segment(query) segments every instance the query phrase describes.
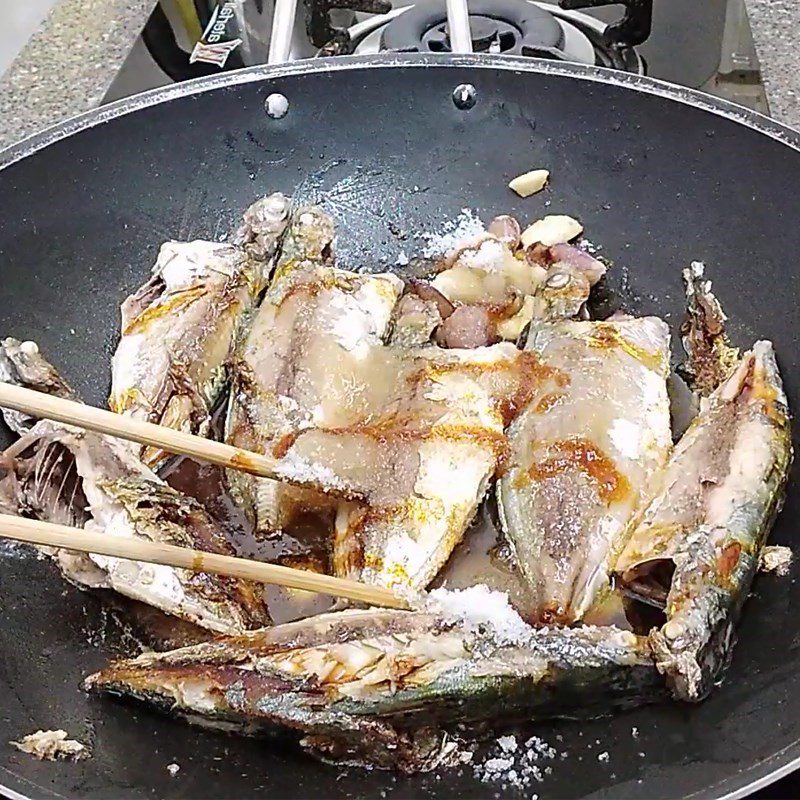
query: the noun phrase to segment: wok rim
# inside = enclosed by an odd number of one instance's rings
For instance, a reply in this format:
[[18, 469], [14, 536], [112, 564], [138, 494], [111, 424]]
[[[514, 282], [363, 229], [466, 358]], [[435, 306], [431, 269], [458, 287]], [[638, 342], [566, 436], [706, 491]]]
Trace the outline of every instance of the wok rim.
[[[341, 56], [301, 60], [278, 65], [260, 65], [155, 88], [73, 116], [30, 136], [0, 151], [0, 171], [63, 139], [139, 110], [214, 90], [294, 76], [380, 68], [469, 68], [500, 71], [516, 74], [543, 74], [614, 86], [659, 97], [704, 111], [748, 128], [800, 153], [800, 132], [759, 112], [698, 90], [680, 86], [647, 76], [621, 72], [607, 68], [517, 56], [474, 54], [456, 55], [452, 54], [382, 53], [362, 56]], [[800, 738], [761, 761], [754, 762], [721, 781], [684, 796], [685, 800], [738, 800], [770, 785], [800, 768]], [[0, 766], [0, 791], [13, 800], [31, 800], [31, 789], [51, 798], [63, 798], [61, 794]]]
[[706, 111], [752, 129], [800, 152], [800, 132], [759, 112], [698, 90], [680, 86], [647, 76], [621, 72], [607, 68], [518, 56], [471, 54], [460, 55], [446, 54], [393, 53], [356, 56], [341, 56], [301, 60], [278, 65], [260, 65], [194, 79], [149, 90], [73, 116], [0, 150], [0, 170], [62, 139], [129, 113], [166, 102], [213, 90], [291, 76], [378, 68], [411, 67], [419, 68], [452, 67], [487, 69], [518, 73], [553, 75], [620, 87], [657, 96]]

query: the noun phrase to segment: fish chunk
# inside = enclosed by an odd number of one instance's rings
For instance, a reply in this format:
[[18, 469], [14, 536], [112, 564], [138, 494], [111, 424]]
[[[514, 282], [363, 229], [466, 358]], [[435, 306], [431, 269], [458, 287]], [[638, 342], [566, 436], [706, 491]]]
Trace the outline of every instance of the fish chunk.
[[[393, 308], [403, 288], [402, 280], [390, 274], [358, 274], [330, 267], [334, 223], [319, 208], [309, 207], [295, 212], [274, 278], [255, 317], [247, 339], [237, 353], [225, 439], [234, 446], [293, 459], [289, 446], [293, 436], [303, 428], [337, 425], [350, 418], [359, 388], [366, 381], [366, 356], [387, 334]], [[297, 489], [276, 481], [230, 472], [230, 487], [259, 533], [268, 534], [283, 529], [296, 509], [335, 509], [338, 501], [312, 489]], [[323, 460], [316, 462], [320, 489], [337, 492], [334, 477]]]
[[[171, 242], [162, 245], [150, 280], [122, 304], [122, 336], [113, 358], [110, 408], [120, 414], [204, 436], [209, 429], [213, 408], [227, 382], [227, 369], [232, 353], [264, 288], [271, 269], [271, 262], [286, 226], [289, 201], [279, 193], [264, 199], [246, 213], [246, 223], [238, 234], [243, 247], [211, 241]], [[146, 446], [130, 445], [149, 467], [157, 469], [168, 456], [161, 450]]]
[[342, 504], [336, 517], [333, 560], [335, 574], [411, 593], [423, 589], [433, 579], [465, 532], [505, 454], [507, 442], [503, 431], [526, 389], [528, 358], [508, 342], [488, 347], [462, 350], [428, 347], [413, 352], [390, 347], [376, 353], [371, 373], [379, 375], [386, 394], [358, 423], [336, 430], [302, 432], [293, 445], [307, 458], [324, 458], [363, 489], [369, 504]]
[[[232, 556], [232, 549], [202, 506], [198, 502], [170, 488], [142, 463], [121, 440], [43, 420], [34, 424], [18, 414], [3, 412], [8, 423], [22, 431], [21, 439], [6, 450], [3, 460], [7, 474], [1, 489], [11, 497], [0, 505], [11, 505], [26, 516], [125, 538], [138, 538]], [[215, 632], [237, 632], [269, 623], [261, 587], [245, 581], [104, 556], [48, 549], [66, 578], [84, 588], [109, 588]], [[21, 347], [18, 342], [6, 339], [0, 351], [0, 372], [4, 380], [39, 389], [50, 381], [62, 391], [70, 391], [30, 342]], [[41, 374], [32, 368], [34, 363], [43, 364]]]
[[661, 319], [651, 317], [601, 322], [566, 322], [533, 325], [525, 349], [537, 356], [543, 379], [528, 405], [509, 429], [511, 453], [497, 487], [501, 524], [515, 552], [521, 572], [531, 587], [541, 623], [570, 623], [581, 619], [602, 590], [607, 588], [615, 557], [624, 544], [632, 517], [642, 503], [670, 453], [671, 435], [666, 379], [669, 371], [669, 329]]
[[420, 730], [435, 743], [441, 725], [494, 720], [501, 706], [505, 722], [549, 716], [593, 716], [615, 707], [658, 697], [658, 678], [644, 640], [613, 628], [586, 628], [578, 630], [533, 630], [516, 617], [513, 638], [488, 624], [480, 630], [430, 612], [397, 612], [375, 609], [325, 614], [296, 623], [161, 654], [149, 654], [113, 664], [86, 680], [89, 689], [138, 699], [197, 722], [209, 722], [249, 733], [278, 727], [304, 735], [303, 744], [313, 753], [413, 773], [443, 765], [443, 745], [419, 747]]
[[333, 565], [335, 573], [388, 586], [421, 589], [432, 579], [468, 526], [496, 469], [504, 446], [505, 407], [511, 402], [520, 382], [521, 356], [512, 345], [470, 350], [447, 350], [432, 346], [417, 349], [385, 344], [395, 305], [404, 287], [396, 276], [354, 274], [312, 260], [292, 261], [279, 269], [254, 322], [238, 366], [227, 428], [228, 442], [317, 469], [321, 488], [336, 495], [338, 486], [346, 485], [365, 502], [339, 504], [338, 498], [303, 495], [274, 481], [231, 475], [230, 482], [262, 533], [282, 529], [295, 509], [327, 507], [337, 515]]
[[707, 398], [699, 414], [676, 447], [661, 480], [661, 488], [648, 507], [616, 564], [617, 579], [626, 593], [666, 611], [666, 623], [650, 635], [659, 666], [677, 699], [696, 701], [707, 695], [724, 665], [733, 639], [733, 628], [757, 568], [759, 556], [780, 507], [792, 457], [791, 437], [787, 403], [771, 342], [760, 341], [740, 361], [732, 375]]

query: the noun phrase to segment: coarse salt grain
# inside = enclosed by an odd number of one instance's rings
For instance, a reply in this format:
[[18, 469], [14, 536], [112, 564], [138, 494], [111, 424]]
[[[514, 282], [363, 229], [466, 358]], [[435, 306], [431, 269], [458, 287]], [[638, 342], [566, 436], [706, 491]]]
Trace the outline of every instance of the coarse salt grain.
[[495, 757], [487, 760], [483, 765], [483, 781], [493, 780], [502, 774], [507, 772], [514, 766], [514, 759]]
[[[525, 789], [535, 782], [540, 783], [544, 781], [546, 776], [552, 774], [552, 767], [547, 764], [540, 766], [539, 761], [555, 759], [556, 751], [548, 743], [535, 736], [531, 737], [522, 745], [513, 734], [497, 738], [496, 748], [483, 763], [478, 762], [473, 765], [474, 775], [484, 782], [496, 782], [506, 787]], [[563, 752], [562, 757], [567, 755]]]
[[489, 630], [498, 644], [519, 644], [528, 641], [534, 631], [520, 616], [510, 604], [506, 593], [491, 590], [483, 583], [461, 590], [434, 589], [423, 599], [424, 610], [440, 615], [448, 622], [459, 624], [468, 632], [473, 632]]
[[543, 740], [536, 736], [531, 736], [525, 743], [525, 747], [534, 754], [536, 758], [541, 757], [547, 759], [553, 759], [556, 755], [556, 750]]
[[606, 751], [605, 751], [597, 755], [597, 760], [601, 762], [608, 762], [610, 757], [608, 752]]
[[485, 231], [485, 227], [474, 211], [464, 207], [457, 218], [445, 222], [440, 233], [424, 233], [420, 236], [427, 242], [422, 251], [422, 255], [427, 258], [441, 256], [464, 241], [472, 238]]
[[518, 749], [518, 744], [515, 736], [510, 735], [498, 737], [497, 742], [501, 749], [506, 752], [514, 752]]

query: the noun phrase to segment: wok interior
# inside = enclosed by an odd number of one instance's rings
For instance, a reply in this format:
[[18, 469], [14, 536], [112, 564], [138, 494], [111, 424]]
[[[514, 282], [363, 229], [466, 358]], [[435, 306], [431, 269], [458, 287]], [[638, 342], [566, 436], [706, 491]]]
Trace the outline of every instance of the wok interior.
[[[392, 268], [400, 254], [421, 251], [425, 237], [469, 205], [485, 219], [507, 212], [528, 220], [547, 212], [576, 215], [611, 262], [608, 303], [639, 314], [669, 314], [672, 325], [681, 313], [680, 268], [695, 258], [709, 263], [737, 345], [764, 337], [774, 340], [791, 404], [798, 405], [797, 283], [786, 262], [800, 240], [793, 218], [800, 157], [792, 148], [745, 126], [663, 97], [567, 76], [573, 67], [515, 75], [514, 69], [537, 70], [536, 64], [485, 61], [486, 68], [414, 65], [280, 76], [178, 99], [94, 126], [0, 172], [0, 197], [9, 198], [0, 221], [0, 303], [4, 334], [36, 340], [89, 403], [104, 404], [119, 303], [147, 274], [161, 240], [216, 236], [231, 228], [238, 212], [265, 190], [282, 190], [304, 201], [319, 201], [336, 217], [340, 266], [375, 271]], [[0, 781], [22, 793], [109, 796], [237, 796], [250, 794], [355, 796], [380, 790], [436, 796], [444, 782], [431, 775], [397, 783], [390, 776], [353, 771], [337, 781], [339, 771], [277, 746], [193, 730], [176, 721], [87, 698], [79, 689], [81, 677], [132, 646], [98, 599], [64, 586], [53, 567], [1, 544], [3, 591], [0, 595], [3, 702], [0, 734], [4, 742], [39, 728], [62, 727], [77, 735], [93, 729], [94, 757], [77, 765], [37, 763], [3, 748]], [[657, 706], [587, 723], [552, 723], [536, 728], [546, 742], [560, 735], [568, 755], [539, 793], [575, 798], [605, 789], [617, 796], [717, 796], [742, 786], [795, 758], [800, 737], [800, 653], [789, 644], [800, 634], [800, 621], [793, 609], [797, 589], [790, 579], [759, 578], [738, 632], [739, 642], [724, 686], [697, 708]], [[538, 166], [549, 168], [554, 178], [549, 192], [523, 201], [508, 193], [509, 177]], [[792, 486], [770, 541], [796, 546], [797, 495]], [[475, 82], [480, 100], [471, 112], [457, 111], [448, 100], [454, 84]], [[446, 792], [482, 798], [488, 789], [466, 772], [448, 777]], [[290, 97], [291, 112], [278, 123], [263, 114], [263, 98], [272, 90]], [[664, 581], [651, 569], [645, 577], [657, 594]], [[167, 763], [181, 764], [181, 780], [169, 778]], [[608, 765], [597, 764], [597, 749], [609, 751]], [[743, 173], [744, 161], [760, 168]]]

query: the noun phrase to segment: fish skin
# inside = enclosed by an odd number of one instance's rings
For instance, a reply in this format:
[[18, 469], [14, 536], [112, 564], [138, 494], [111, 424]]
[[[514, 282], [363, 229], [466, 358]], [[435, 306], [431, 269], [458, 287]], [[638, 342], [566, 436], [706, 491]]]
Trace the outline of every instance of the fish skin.
[[[381, 344], [388, 330], [393, 307], [402, 289], [402, 281], [391, 274], [357, 274], [332, 267], [334, 228], [330, 216], [317, 207], [303, 207], [294, 213], [274, 276], [247, 336], [237, 353], [226, 427], [226, 442], [238, 447], [269, 454], [281, 449], [283, 440], [305, 427], [321, 424], [337, 411], [337, 401], [347, 382], [357, 380], [365, 350]], [[230, 472], [227, 478], [232, 491], [260, 535], [272, 535], [289, 522], [295, 508], [334, 512], [339, 500], [324, 493], [337, 490], [335, 484], [323, 481], [316, 489], [290, 486], [271, 480]]]
[[[139, 460], [121, 440], [45, 420], [34, 423], [4, 411], [7, 421], [22, 431], [22, 438], [3, 453], [3, 465], [7, 474], [1, 485], [6, 504], [27, 516], [125, 538], [136, 538], [229, 555], [234, 552], [200, 503], [170, 488]], [[65, 577], [83, 588], [108, 588], [218, 633], [236, 632], [270, 623], [260, 586], [245, 581], [104, 556], [41, 548], [53, 556]], [[33, 389], [50, 386], [77, 399], [41, 354], [22, 351], [15, 340], [5, 339], [0, 350], [0, 373], [4, 379]]]
[[376, 766], [417, 773], [440, 765], [427, 750], [421, 758], [408, 741], [414, 730], [436, 731], [455, 723], [476, 723], [497, 718], [497, 708], [504, 707], [504, 722], [553, 716], [584, 717], [606, 713], [609, 709], [658, 699], [664, 693], [645, 640], [614, 628], [530, 629], [510, 641], [485, 628], [478, 632], [428, 612], [401, 612], [372, 609], [330, 613], [293, 623], [161, 654], [149, 654], [113, 664], [86, 680], [87, 689], [138, 699], [195, 721], [209, 719], [247, 733], [276, 727], [306, 734], [305, 745], [318, 754], [320, 736], [328, 745], [325, 755], [334, 754]]
[[[703, 700], [726, 665], [733, 639], [733, 629], [757, 569], [759, 556], [782, 502], [792, 457], [789, 411], [771, 342], [760, 341], [741, 360], [732, 375], [706, 399], [698, 416], [679, 442], [663, 474], [661, 491], [653, 498], [616, 565], [617, 580], [626, 593], [665, 609], [666, 623], [649, 635], [658, 664], [676, 698], [689, 701]], [[675, 567], [667, 586], [656, 570]]]
[[624, 544], [634, 513], [643, 502], [672, 449], [666, 378], [669, 370], [669, 329], [661, 319], [649, 317], [601, 322], [564, 322], [532, 325], [526, 346], [551, 374], [508, 430], [511, 453], [497, 487], [501, 525], [516, 554], [517, 562], [537, 604], [539, 622], [571, 623], [581, 619], [600, 593], [606, 589], [616, 556]]
[[[241, 246], [209, 241], [167, 242], [161, 248], [150, 280], [122, 303], [122, 335], [112, 361], [112, 388], [108, 404], [112, 410], [132, 418], [160, 424], [197, 435], [207, 434], [213, 409], [225, 386], [230, 359], [269, 277], [272, 261], [285, 229], [289, 211], [289, 200], [278, 193], [256, 203], [245, 215], [246, 221], [236, 236]], [[150, 467], [157, 470], [169, 456], [161, 449], [135, 444], [130, 447]]]

